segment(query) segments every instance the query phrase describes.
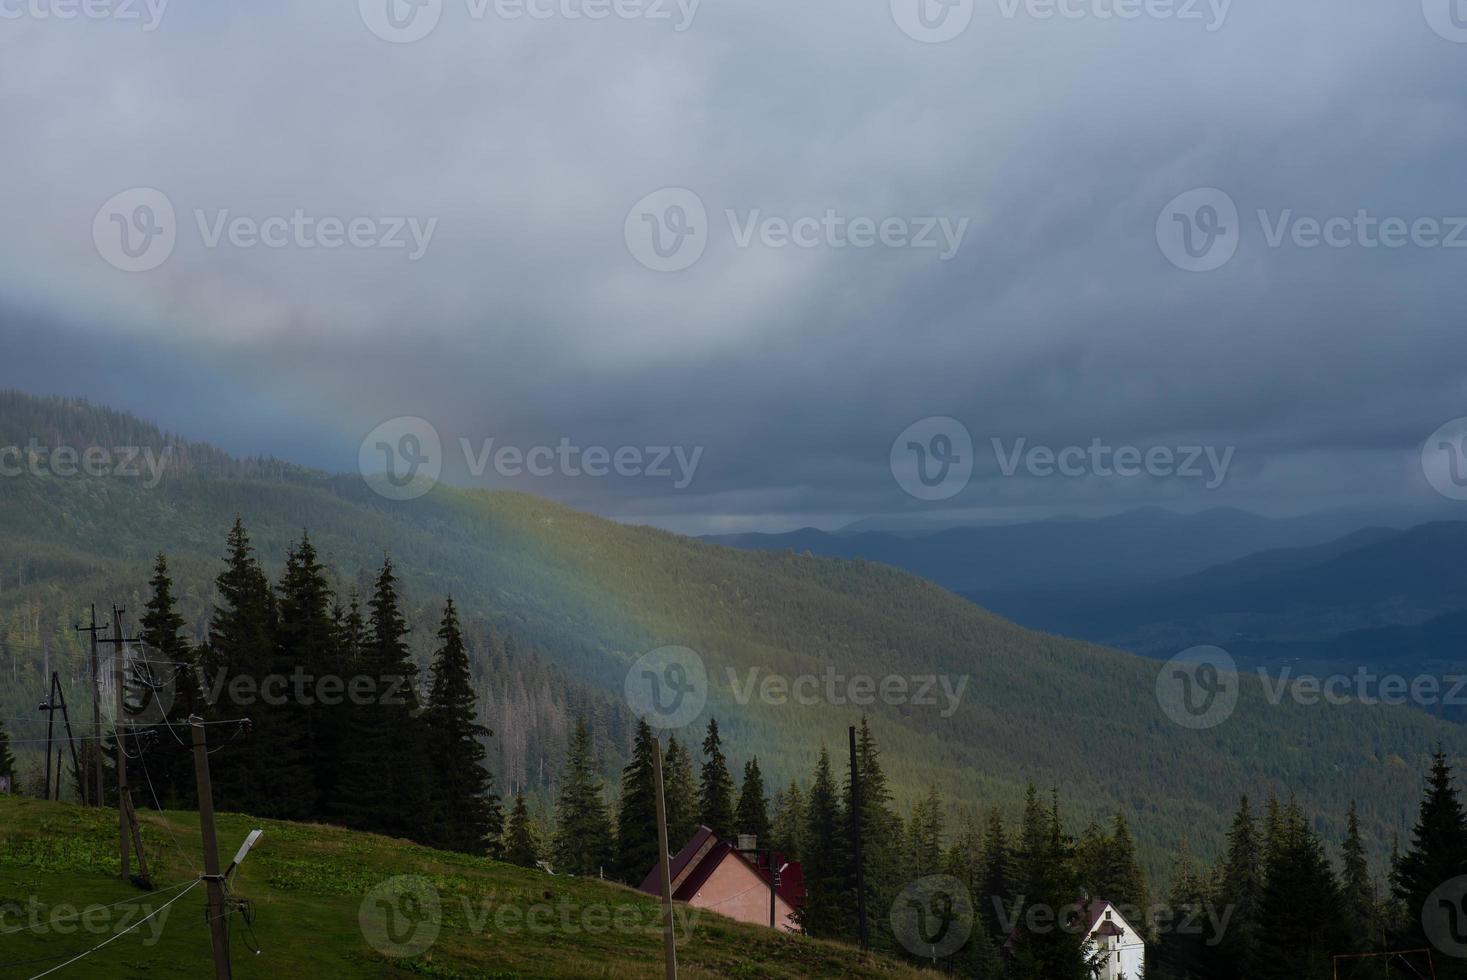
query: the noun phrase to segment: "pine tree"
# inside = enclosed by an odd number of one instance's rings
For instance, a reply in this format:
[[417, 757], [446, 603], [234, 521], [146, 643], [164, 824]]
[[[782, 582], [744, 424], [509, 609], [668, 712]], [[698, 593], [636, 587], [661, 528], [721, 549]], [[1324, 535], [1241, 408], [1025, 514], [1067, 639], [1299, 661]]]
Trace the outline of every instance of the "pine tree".
[[[1442, 885], [1463, 874], [1467, 866], [1467, 819], [1453, 783], [1452, 772], [1444, 753], [1439, 749], [1434, 755], [1430, 774], [1409, 848], [1395, 863], [1391, 878], [1393, 895], [1398, 905], [1406, 910], [1403, 935], [1398, 942], [1413, 947], [1429, 948], [1432, 944], [1422, 924], [1422, 915], [1433, 892]], [[1454, 964], [1445, 964], [1437, 969], [1439, 977], [1456, 977], [1467, 974], [1467, 970], [1457, 970]]]
[[699, 791], [699, 806], [701, 821], [722, 839], [729, 839], [734, 831], [735, 822], [733, 798], [733, 781], [722, 750], [717, 720], [711, 717], [702, 747], [704, 761], [701, 769]]
[[332, 614], [334, 598], [309, 536], [304, 532], [299, 543], [289, 551], [276, 596], [277, 619], [271, 675], [277, 678], [312, 678], [312, 683], [289, 688], [283, 698], [265, 694], [256, 713], [256, 732], [251, 749], [268, 753], [272, 761], [272, 791], [276, 813], [293, 820], [321, 816], [321, 793], [334, 793], [340, 747], [344, 739], [345, 705], [317, 705], [316, 695], [326, 689], [319, 679], [340, 676], [336, 647], [336, 627]]
[[[881, 761], [881, 754], [867, 718], [863, 716], [857, 732], [856, 765], [860, 780], [860, 824], [867, 910], [888, 909], [911, 879], [903, 865], [903, 831], [901, 817], [892, 809], [892, 798]], [[845, 821], [840, 832], [844, 857], [846, 902], [850, 917], [855, 915], [855, 877], [852, 822], [856, 816], [848, 766], [843, 766], [842, 811]], [[900, 948], [890, 929], [889, 917], [872, 915], [871, 941], [873, 948], [890, 951]]]
[[664, 762], [664, 788], [670, 850], [675, 854], [692, 839], [699, 826], [697, 790], [691, 757], [687, 749], [674, 735], [670, 735]]
[[430, 836], [425, 820], [428, 809], [428, 783], [423, 759], [427, 756], [424, 726], [417, 716], [416, 665], [411, 661], [405, 640], [408, 629], [400, 605], [392, 563], [388, 558], [379, 573], [369, 607], [369, 631], [358, 672], [373, 682], [368, 704], [352, 703], [336, 801], [333, 808], [349, 826], [421, 841]]
[[845, 901], [845, 853], [841, 831], [843, 822], [828, 750], [822, 746], [806, 806], [807, 823], [804, 836], [802, 860], [808, 898], [799, 913], [801, 925], [809, 935], [825, 938], [847, 935], [851, 929]]
[[737, 833], [755, 836], [758, 846], [766, 847], [770, 845], [770, 824], [762, 777], [756, 757], [747, 762], [744, 769], [743, 781], [736, 808], [735, 821]]
[[139, 767], [129, 764], [129, 774], [144, 764], [147, 769], [144, 778], [157, 793], [162, 807], [173, 809], [193, 808], [196, 804], [196, 788], [188, 722], [190, 715], [204, 715], [205, 707], [195, 652], [183, 635], [184, 619], [177, 611], [165, 555], [159, 553], [155, 560], [153, 577], [150, 581], [151, 594], [140, 622], [140, 638], [146, 651], [147, 662], [140, 665], [161, 688], [167, 707], [166, 718], [175, 735], [144, 749]]
[[[226, 569], [215, 579], [219, 602], [211, 617], [205, 664], [207, 689], [218, 694], [219, 702], [210, 705], [209, 715], [215, 720], [254, 715], [258, 704], [233, 704], [232, 691], [255, 692], [269, 674], [273, 658], [275, 611], [270, 584], [259, 564], [241, 519], [237, 517], [227, 537]], [[255, 725], [249, 751], [222, 752], [211, 757], [212, 787], [216, 808], [273, 816], [278, 812], [271, 795], [273, 762], [260, 748], [261, 725]]]
[[803, 849], [802, 845], [806, 823], [806, 811], [804, 794], [795, 780], [791, 779], [787, 788], [777, 791], [773, 803], [773, 817], [771, 825], [772, 846], [789, 860], [800, 861]]
[[503, 850], [505, 860], [513, 864], [529, 868], [537, 867], [540, 857], [539, 843], [529, 815], [523, 791], [516, 794], [515, 802], [510, 815]]
[[1101, 862], [1101, 874], [1094, 883], [1095, 897], [1111, 902], [1131, 924], [1149, 934], [1151, 930], [1150, 915], [1150, 893], [1145, 874], [1138, 861], [1135, 843], [1124, 814], [1118, 812], [1114, 817]]
[[[1082, 980], [1090, 975], [1084, 944], [1086, 939], [1067, 918], [1075, 908], [1078, 889], [1073, 876], [1073, 848], [1064, 836], [1056, 797], [1047, 813], [1040, 803], [1035, 787], [1031, 783], [1027, 793], [1019, 862], [1024, 902], [1015, 939], [1011, 971], [1012, 980]], [[1026, 928], [1030, 910], [1037, 908], [1043, 912], [1045, 919], [1056, 924], [1053, 928]]]
[[1353, 924], [1352, 933], [1356, 938], [1355, 951], [1364, 953], [1373, 949], [1380, 938], [1379, 917], [1376, 901], [1376, 890], [1369, 868], [1366, 849], [1361, 835], [1356, 805], [1352, 800], [1347, 816], [1347, 833], [1341, 849], [1343, 869], [1342, 882], [1342, 906], [1346, 921]]
[[595, 877], [612, 865], [612, 830], [594, 757], [591, 735], [585, 719], [582, 715], [577, 720], [571, 739], [556, 807], [556, 830], [553, 840], [552, 859], [556, 873]]
[[1001, 815], [998, 807], [992, 807], [983, 839], [983, 852], [980, 890], [976, 893], [987, 935], [994, 943], [1001, 946], [1009, 938], [1004, 923], [1007, 913], [1013, 908], [1013, 860]]
[[438, 633], [439, 645], [431, 669], [431, 688], [423, 717], [430, 760], [428, 796], [431, 819], [427, 822], [429, 842], [442, 849], [474, 854], [497, 850], [502, 824], [499, 801], [493, 790], [493, 777], [485, 766], [486, 751], [482, 741], [490, 732], [477, 723], [477, 699], [472, 685], [470, 662], [453, 600], [447, 599]]
[[[1230, 910], [1232, 918], [1223, 934], [1216, 937], [1216, 958], [1224, 975], [1252, 976], [1256, 968], [1260, 937], [1264, 879], [1263, 861], [1265, 850], [1248, 797], [1243, 795], [1227, 836], [1227, 849], [1223, 858], [1219, 884], [1213, 899], [1216, 907]], [[1273, 811], [1277, 810], [1276, 801], [1271, 801]]]
[[1220, 980], [1254, 976], [1248, 973], [1212, 972], [1204, 968], [1215, 963], [1213, 948], [1208, 945], [1210, 938], [1195, 927], [1210, 899], [1208, 884], [1194, 862], [1187, 838], [1183, 837], [1175, 864], [1164, 916], [1158, 924], [1159, 940], [1149, 952], [1146, 977], [1170, 980], [1192, 980], [1196, 978], [1216, 976]]
[[659, 852], [656, 810], [653, 733], [644, 718], [638, 722], [631, 759], [622, 771], [621, 790], [618, 808], [617, 830], [616, 875], [619, 880], [636, 887], [659, 861]]
[[1302, 810], [1293, 801], [1282, 810], [1266, 855], [1260, 951], [1254, 974], [1264, 980], [1327, 980], [1332, 976], [1332, 956], [1349, 947], [1349, 932], [1356, 924], [1343, 921], [1339, 886], [1320, 839], [1309, 827]]
[[913, 877], [922, 877], [942, 873], [945, 862], [942, 847], [944, 828], [943, 802], [935, 787], [930, 788], [926, 796], [914, 804], [907, 834], [908, 851], [907, 864]]
[[8, 779], [11, 794], [19, 793], [18, 776], [15, 760], [10, 749], [10, 738], [4, 726], [3, 719], [0, 719], [0, 776]]

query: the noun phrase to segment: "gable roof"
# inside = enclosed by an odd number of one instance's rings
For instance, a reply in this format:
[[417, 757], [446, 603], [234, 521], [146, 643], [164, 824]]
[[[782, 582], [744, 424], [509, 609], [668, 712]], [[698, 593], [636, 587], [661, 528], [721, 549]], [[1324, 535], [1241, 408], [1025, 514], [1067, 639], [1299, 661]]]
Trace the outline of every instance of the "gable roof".
[[[700, 826], [689, 841], [669, 862], [669, 872], [674, 900], [686, 902], [695, 896], [704, 884], [727, 859], [740, 861], [764, 882], [768, 883], [772, 875], [761, 853], [752, 861], [732, 844], [721, 839], [707, 826]], [[801, 907], [805, 895], [802, 870], [799, 862], [785, 862], [782, 855], [774, 854], [774, 863], [781, 870], [776, 894], [793, 908]], [[656, 896], [661, 894], [659, 867], [654, 865], [639, 887], [639, 891]]]

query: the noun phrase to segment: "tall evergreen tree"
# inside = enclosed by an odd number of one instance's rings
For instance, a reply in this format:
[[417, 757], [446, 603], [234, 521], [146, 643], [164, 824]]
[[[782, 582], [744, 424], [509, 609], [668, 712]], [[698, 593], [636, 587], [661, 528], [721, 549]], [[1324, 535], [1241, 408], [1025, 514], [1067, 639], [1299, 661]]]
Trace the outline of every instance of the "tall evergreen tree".
[[0, 777], [8, 778], [11, 793], [19, 793], [18, 776], [15, 760], [10, 749], [10, 738], [4, 726], [3, 719], [0, 719]]
[[1147, 980], [1196, 980], [1214, 977], [1218, 979], [1253, 977], [1251, 973], [1235, 974], [1207, 969], [1216, 963], [1209, 937], [1198, 928], [1211, 897], [1208, 883], [1193, 860], [1188, 839], [1183, 837], [1175, 864], [1165, 912], [1159, 924], [1159, 940], [1148, 952], [1146, 974]]
[[523, 792], [516, 793], [515, 802], [510, 814], [508, 826], [503, 847], [504, 859], [510, 863], [523, 867], [532, 868], [537, 867], [540, 857], [540, 848], [536, 832], [530, 817]]
[[[139, 666], [147, 671], [167, 703], [166, 717], [174, 735], [157, 744], [158, 748], [145, 747], [139, 762], [147, 768], [144, 777], [158, 794], [160, 803], [166, 808], [182, 809], [196, 806], [195, 776], [187, 718], [206, 713], [196, 654], [183, 634], [185, 623], [178, 611], [165, 555], [159, 554], [155, 559], [150, 596], [140, 621], [140, 638], [146, 651], [147, 662]], [[130, 775], [138, 768], [129, 764]]]
[[417, 671], [406, 646], [407, 626], [398, 595], [393, 564], [387, 558], [378, 576], [369, 605], [369, 632], [357, 673], [372, 680], [372, 695], [365, 704], [352, 703], [335, 808], [349, 826], [416, 840], [430, 837], [426, 822], [429, 806], [424, 726], [418, 716]]
[[776, 792], [773, 804], [773, 818], [771, 824], [772, 846], [789, 860], [797, 861], [801, 860], [806, 822], [806, 811], [804, 794], [796, 781], [792, 778], [787, 788]]
[[[1439, 749], [1435, 754], [1409, 848], [1395, 863], [1392, 875], [1392, 891], [1397, 902], [1404, 910], [1404, 933], [1397, 943], [1427, 949], [1433, 945], [1423, 926], [1422, 919], [1432, 893], [1442, 885], [1467, 872], [1467, 818], [1453, 783], [1452, 772], [1444, 753]], [[1467, 975], [1467, 968], [1459, 968], [1456, 963], [1444, 963], [1438, 970], [1438, 976], [1454, 978]]]
[[686, 747], [674, 735], [670, 735], [664, 762], [664, 790], [670, 849], [675, 854], [692, 839], [698, 828], [699, 822], [697, 788], [691, 757]]
[[760, 847], [770, 846], [770, 824], [762, 777], [756, 757], [745, 764], [742, 785], [736, 808], [735, 821], [737, 833], [755, 836]]
[[653, 745], [655, 735], [644, 719], [638, 721], [631, 758], [622, 771], [621, 789], [618, 807], [616, 873], [621, 882], [638, 886], [659, 860]]
[[[231, 691], [255, 692], [269, 674], [274, 657], [275, 608], [269, 581], [261, 568], [241, 519], [237, 517], [227, 537], [226, 567], [215, 580], [218, 602], [211, 617], [205, 664], [206, 690], [217, 697], [208, 714], [215, 720], [255, 715], [258, 704], [242, 705], [233, 703]], [[248, 751], [226, 751], [211, 757], [212, 790], [217, 808], [274, 816], [279, 810], [271, 800], [274, 761], [259, 748], [263, 725], [256, 724]]]
[[469, 659], [453, 599], [447, 599], [438, 633], [439, 645], [430, 670], [431, 686], [424, 717], [430, 765], [428, 795], [431, 818], [427, 823], [429, 841], [439, 848], [474, 854], [497, 851], [503, 817], [493, 787], [493, 777], [485, 765], [487, 729], [477, 723], [477, 700], [472, 683]]
[[1146, 877], [1137, 857], [1135, 842], [1124, 814], [1118, 812], [1113, 819], [1100, 865], [1100, 876], [1093, 882], [1094, 897], [1111, 902], [1133, 926], [1150, 934], [1152, 926], [1150, 919], [1150, 892]]
[[1352, 800], [1347, 817], [1347, 832], [1341, 848], [1342, 866], [1341, 890], [1342, 903], [1345, 919], [1352, 924], [1356, 953], [1374, 950], [1382, 938], [1382, 934], [1375, 883], [1370, 872], [1366, 849], [1360, 830], [1356, 805]]
[[922, 877], [942, 873], [944, 868], [943, 838], [945, 827], [942, 799], [935, 787], [929, 789], [928, 794], [914, 804], [908, 826], [907, 841], [908, 846], [907, 865], [914, 877]]
[[992, 807], [983, 838], [983, 852], [980, 889], [975, 894], [979, 903], [986, 932], [991, 940], [1001, 946], [1008, 938], [1005, 921], [1013, 905], [1013, 859], [1000, 811], [997, 807]]
[[799, 912], [801, 926], [812, 936], [827, 938], [845, 936], [851, 931], [845, 896], [845, 848], [841, 833], [843, 822], [828, 750], [822, 747], [808, 797], [802, 859], [807, 895], [806, 902]]
[[[320, 800], [334, 794], [341, 745], [345, 738], [345, 705], [321, 705], [314, 700], [326, 688], [319, 679], [340, 676], [336, 647], [337, 631], [332, 612], [334, 597], [308, 534], [303, 532], [300, 542], [289, 551], [276, 599], [277, 618], [271, 676], [288, 679], [284, 691], [262, 692], [262, 702], [256, 712], [257, 733], [252, 748], [269, 753], [272, 760], [272, 791], [277, 814], [294, 820], [321, 815]], [[297, 686], [294, 678], [311, 679]]]
[[1245, 794], [1241, 799], [1229, 831], [1217, 891], [1213, 898], [1216, 907], [1229, 910], [1232, 918], [1221, 936], [1213, 937], [1216, 943], [1216, 959], [1223, 975], [1252, 976], [1256, 968], [1260, 939], [1264, 878], [1263, 862], [1265, 850], [1249, 800]]
[[556, 830], [553, 838], [552, 861], [556, 873], [596, 877], [606, 870], [609, 874], [612, 864], [612, 826], [603, 796], [603, 787], [597, 772], [592, 740], [585, 718], [581, 716], [577, 720], [570, 742], [556, 806]]
[[[903, 866], [903, 830], [900, 816], [893, 810], [892, 797], [881, 761], [881, 753], [867, 718], [863, 716], [857, 732], [856, 765], [860, 780], [861, 805], [859, 810], [867, 910], [887, 909], [912, 879]], [[848, 765], [843, 765], [841, 810], [845, 821], [841, 830], [841, 844], [844, 856], [846, 906], [854, 917], [856, 884], [853, 847], [855, 810]], [[872, 915], [871, 939], [873, 948], [892, 952], [900, 947], [890, 931], [889, 917]]]
[[699, 796], [699, 806], [701, 822], [715, 832], [720, 838], [727, 839], [734, 833], [735, 820], [733, 796], [733, 781], [722, 750], [720, 735], [716, 719], [711, 717], [702, 746], [703, 762], [700, 775]]
[[[1075, 912], [1078, 890], [1072, 871], [1072, 847], [1064, 836], [1056, 797], [1047, 813], [1040, 803], [1035, 787], [1031, 784], [1027, 793], [1019, 859], [1023, 904], [1019, 927], [1015, 937], [1010, 973], [1012, 980], [1084, 980], [1091, 972], [1085, 949], [1086, 938], [1070, 919]], [[1038, 907], [1045, 919], [1056, 924], [1049, 928], [1027, 928], [1030, 912]]]
[[1263, 980], [1330, 980], [1333, 970], [1333, 956], [1350, 947], [1350, 932], [1356, 924], [1344, 922], [1338, 883], [1321, 841], [1311, 829], [1299, 805], [1292, 802], [1283, 809], [1266, 855], [1260, 951], [1254, 974]]

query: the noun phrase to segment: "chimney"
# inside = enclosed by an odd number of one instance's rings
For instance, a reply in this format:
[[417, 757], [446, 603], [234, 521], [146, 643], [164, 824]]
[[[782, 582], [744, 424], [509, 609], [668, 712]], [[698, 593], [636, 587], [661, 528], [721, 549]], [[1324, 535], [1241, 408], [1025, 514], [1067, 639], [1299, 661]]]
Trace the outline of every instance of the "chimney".
[[756, 835], [744, 834], [738, 834], [738, 849], [742, 851], [752, 851], [757, 849], [757, 839]]

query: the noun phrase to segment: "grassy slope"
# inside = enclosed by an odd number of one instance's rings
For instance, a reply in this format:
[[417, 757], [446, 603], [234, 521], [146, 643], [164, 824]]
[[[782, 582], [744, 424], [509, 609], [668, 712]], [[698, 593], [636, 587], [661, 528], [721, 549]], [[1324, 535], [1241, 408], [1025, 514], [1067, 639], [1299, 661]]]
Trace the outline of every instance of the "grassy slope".
[[[232, 958], [235, 978], [324, 977], [662, 977], [657, 902], [635, 891], [596, 881], [555, 877], [488, 860], [433, 851], [404, 842], [322, 826], [281, 823], [223, 814], [217, 824], [225, 862], [251, 827], [264, 827], [266, 836], [236, 877], [235, 893], [256, 903], [254, 932], [263, 955], [251, 955], [236, 926]], [[149, 896], [116, 880], [115, 814], [25, 799], [0, 798], [0, 904], [41, 902], [40, 922], [66, 915], [61, 903], [79, 907], [137, 899], [156, 908], [173, 895]], [[914, 977], [929, 975], [874, 957], [864, 961], [850, 947], [771, 933], [708, 913], [696, 914], [679, 949], [680, 975], [691, 978]], [[205, 894], [200, 886], [171, 907], [156, 945], [144, 946], [151, 922], [58, 974], [70, 978], [190, 980], [212, 975], [209, 938], [201, 916]], [[441, 894], [442, 930], [430, 952], [410, 961], [389, 959], [371, 949], [357, 922], [364, 896], [379, 882], [404, 873], [429, 877]], [[163, 886], [189, 879], [201, 852], [195, 814], [143, 814], [144, 834], [156, 881]], [[88, 949], [107, 938], [120, 922], [99, 932], [64, 935], [30, 928], [0, 935], [0, 978], [29, 977], [63, 960], [6, 968], [19, 961]], [[574, 925], [589, 907], [627, 910], [609, 913], [634, 928], [569, 933], [560, 929], [562, 902]], [[552, 906], [554, 929], [530, 932], [501, 908], [527, 909], [533, 905]], [[475, 929], [464, 909], [489, 916], [484, 930]], [[24, 923], [12, 913], [2, 924], [11, 929]]]
[[[283, 480], [223, 475], [170, 478], [152, 491], [124, 478], [0, 480], [0, 536], [5, 552], [36, 556], [26, 588], [0, 593], [0, 617], [37, 604], [55, 611], [69, 627], [87, 601], [115, 598], [140, 609], [150, 555], [167, 550], [192, 623], [202, 623], [225, 529], [236, 512], [245, 516], [263, 555], [276, 562], [302, 526], [347, 579], [391, 549], [411, 598], [425, 611], [451, 591], [467, 613], [488, 616], [536, 645], [567, 670], [618, 695], [629, 663], [641, 652], [666, 643], [693, 647], [710, 665], [711, 700], [736, 761], [756, 751], [771, 786], [810, 772], [821, 741], [836, 749], [859, 710], [848, 706], [736, 705], [725, 671], [805, 672], [942, 673], [969, 677], [960, 710], [944, 719], [936, 707], [871, 707], [894, 789], [904, 801], [934, 785], [962, 805], [1001, 804], [1013, 815], [1027, 780], [1062, 789], [1071, 818], [1082, 822], [1123, 808], [1131, 815], [1148, 864], [1157, 872], [1184, 833], [1203, 854], [1219, 840], [1238, 794], [1296, 793], [1337, 840], [1348, 803], [1358, 799], [1366, 832], [1382, 853], [1414, 803], [1426, 752], [1440, 741], [1456, 758], [1467, 754], [1467, 732], [1407, 709], [1266, 704], [1257, 679], [1247, 680], [1234, 718], [1210, 732], [1186, 732], [1167, 720], [1154, 701], [1158, 665], [1114, 651], [1025, 631], [915, 577], [875, 564], [730, 550], [654, 530], [622, 526], [521, 494], [463, 492], [442, 486], [420, 501], [388, 504], [357, 479], [290, 470]], [[54, 642], [79, 644], [68, 628]]]

